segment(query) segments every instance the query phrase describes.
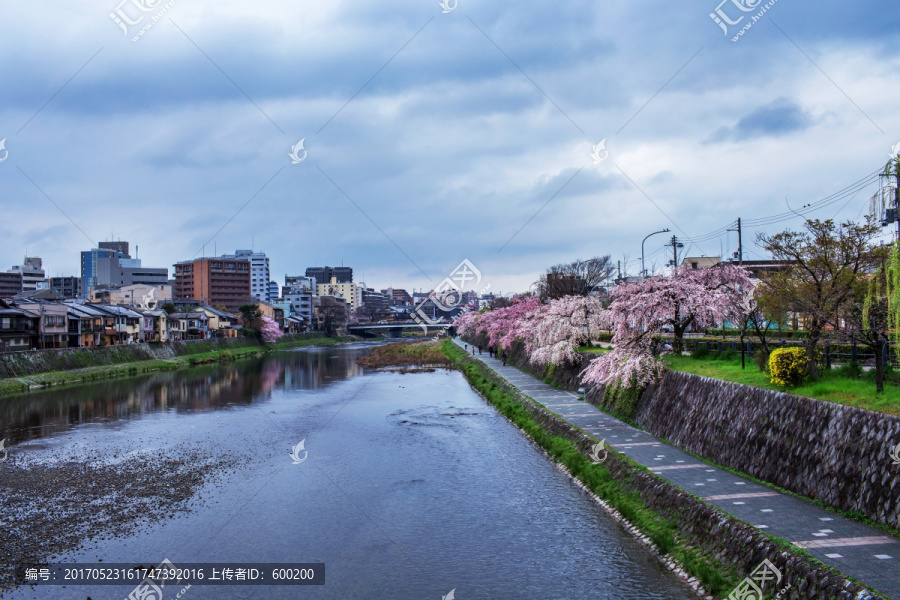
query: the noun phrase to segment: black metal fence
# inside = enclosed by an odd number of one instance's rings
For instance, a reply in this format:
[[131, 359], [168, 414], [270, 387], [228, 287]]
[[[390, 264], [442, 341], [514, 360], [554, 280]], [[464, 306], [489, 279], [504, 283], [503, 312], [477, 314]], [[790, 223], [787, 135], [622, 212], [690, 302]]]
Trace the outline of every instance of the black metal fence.
[[[855, 362], [862, 366], [874, 366], [876, 354], [871, 346], [852, 341], [844, 342], [820, 343], [818, 347], [822, 357], [822, 361], [826, 368], [848, 364]], [[733, 352], [739, 355], [742, 349], [740, 340], [729, 339], [721, 340], [695, 339], [685, 338], [684, 343], [686, 350], [693, 351], [701, 346], [711, 353]], [[883, 342], [883, 350], [882, 354], [884, 363], [896, 367], [900, 366], [900, 359], [898, 359], [898, 344], [894, 342]], [[768, 341], [770, 351], [779, 348], [791, 347], [806, 348], [805, 340], [790, 340], [780, 339]], [[763, 345], [757, 341], [745, 340], [744, 345], [745, 354], [751, 358]]]

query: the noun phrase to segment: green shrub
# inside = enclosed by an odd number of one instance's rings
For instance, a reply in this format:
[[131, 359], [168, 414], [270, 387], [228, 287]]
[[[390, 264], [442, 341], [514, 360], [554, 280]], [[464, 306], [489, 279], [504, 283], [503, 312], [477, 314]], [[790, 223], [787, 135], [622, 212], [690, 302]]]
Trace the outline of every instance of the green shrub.
[[863, 375], [863, 371], [857, 361], [853, 361], [836, 369], [835, 371], [839, 376], [851, 379], [859, 379]]
[[753, 359], [758, 368], [761, 372], [768, 372], [769, 366], [769, 353], [761, 348], [754, 352]]
[[800, 384], [807, 375], [809, 360], [803, 348], [780, 348], [773, 351], [769, 358], [769, 370], [772, 383], [785, 386], [794, 386]]
[[691, 356], [696, 359], [704, 359], [710, 356], [710, 352], [705, 343], [698, 342], [694, 350], [692, 351]]
[[726, 361], [733, 361], [737, 359], [739, 355], [739, 352], [731, 349], [729, 345], [728, 349], [724, 350], [719, 356], [719, 360]]

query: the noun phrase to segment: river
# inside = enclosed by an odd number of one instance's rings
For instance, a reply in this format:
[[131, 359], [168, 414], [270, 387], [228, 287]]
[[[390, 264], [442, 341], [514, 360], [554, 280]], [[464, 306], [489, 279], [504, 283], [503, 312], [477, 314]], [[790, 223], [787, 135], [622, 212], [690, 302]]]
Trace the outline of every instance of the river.
[[[191, 489], [183, 506], [164, 520], [128, 520], [125, 530], [107, 532], [103, 523], [94, 525], [96, 536], [61, 554], [55, 562], [157, 564], [166, 558], [175, 563], [249, 562], [326, 563], [326, 584], [321, 586], [193, 586], [180, 596], [187, 599], [441, 599], [454, 590], [454, 599], [690, 599], [692, 592], [585, 495], [513, 426], [472, 390], [459, 372], [445, 370], [411, 374], [370, 372], [354, 362], [370, 346], [356, 345], [300, 349], [236, 363], [70, 387], [1, 400], [0, 435], [9, 439], [10, 461], [0, 465], [0, 486], [12, 468], [36, 469], [81, 460], [107, 464], [145, 463], [156, 455], [189, 461], [219, 460], [209, 479]], [[48, 599], [125, 598], [133, 586], [41, 586], [19, 589], [3, 597]], [[22, 518], [4, 503], [0, 511], [1, 527]], [[295, 465], [289, 452], [304, 439], [303, 462]], [[60, 511], [71, 499], [48, 501], [43, 510]], [[164, 599], [171, 600], [179, 589], [166, 589]]]

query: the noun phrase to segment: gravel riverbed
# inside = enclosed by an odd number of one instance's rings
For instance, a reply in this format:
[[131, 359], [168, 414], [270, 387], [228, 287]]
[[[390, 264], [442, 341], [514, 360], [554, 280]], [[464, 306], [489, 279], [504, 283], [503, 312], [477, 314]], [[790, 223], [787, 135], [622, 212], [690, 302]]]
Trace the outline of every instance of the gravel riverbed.
[[91, 453], [48, 464], [10, 458], [0, 466], [0, 594], [24, 583], [25, 565], [45, 563], [66, 552], [80, 548], [90, 548], [91, 543], [128, 535], [141, 526], [189, 512], [203, 500], [195, 497], [203, 485], [236, 470], [236, 457], [218, 453], [211, 455], [202, 446], [185, 444], [161, 451], [126, 456]]

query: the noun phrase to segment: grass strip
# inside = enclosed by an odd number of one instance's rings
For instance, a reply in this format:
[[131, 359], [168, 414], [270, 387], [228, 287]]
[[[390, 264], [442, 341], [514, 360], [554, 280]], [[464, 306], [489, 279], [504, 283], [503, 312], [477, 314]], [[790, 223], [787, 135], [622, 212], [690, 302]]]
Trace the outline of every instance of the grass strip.
[[487, 367], [477, 360], [466, 360], [467, 354], [450, 340], [445, 340], [444, 351], [466, 377], [470, 384], [486, 398], [500, 413], [523, 431], [556, 462], [566, 467], [571, 474], [616, 510], [629, 522], [650, 539], [662, 555], [669, 555], [683, 566], [686, 571], [700, 581], [708, 592], [718, 594], [730, 589], [738, 582], [738, 575], [720, 569], [713, 560], [702, 552], [683, 543], [679, 538], [677, 523], [663, 517], [645, 505], [637, 492], [628, 491], [615, 479], [604, 464], [595, 464], [580, 451], [571, 440], [552, 435], [533, 419], [521, 402], [490, 375]]
[[355, 340], [355, 338], [328, 338], [323, 336], [306, 338], [277, 343], [268, 346], [256, 345], [222, 348], [166, 359], [141, 360], [110, 365], [95, 366], [71, 370], [46, 372], [28, 376], [0, 380], [0, 396], [23, 393], [42, 388], [116, 378], [136, 376], [155, 372], [172, 371], [199, 365], [220, 362], [231, 362], [237, 360], [260, 356], [270, 352], [308, 346], [329, 346], [343, 342]]
[[[535, 405], [540, 406], [481, 362], [475, 360], [450, 340], [446, 340], [443, 345], [444, 351], [473, 387], [503, 415], [517, 426], [559, 464], [563, 465], [569, 472], [609, 505], [616, 509], [627, 521], [652, 541], [662, 556], [667, 555], [681, 566], [683, 570], [700, 581], [707, 592], [722, 597], [743, 578], [733, 567], [728, 567], [709, 553], [687, 543], [675, 522], [646, 505], [638, 493], [627, 489], [615, 479], [604, 463], [596, 464], [585, 456], [571, 440], [550, 434], [541, 424], [537, 423], [519, 398]], [[857, 584], [864, 585], [856, 579], [840, 573], [832, 567], [814, 558], [808, 551], [796, 547], [786, 540], [755, 530], [780, 548], [782, 552], [799, 557]], [[617, 458], [649, 474], [648, 469], [623, 454], [616, 453]], [[711, 505], [704, 503], [736, 522], [749, 525]], [[767, 590], [765, 598], [775, 598]], [[626, 474], [623, 481], [627, 485], [629, 478]], [[660, 480], [665, 485], [675, 487], [670, 483]], [[572, 429], [581, 430], [567, 422]]]
[[886, 377], [884, 393], [876, 393], [874, 381], [871, 374], [867, 373], [858, 378], [845, 377], [840, 369], [823, 370], [819, 381], [806, 381], [795, 387], [789, 388], [771, 383], [769, 376], [760, 370], [750, 359], [746, 359], [746, 368], [742, 370], [739, 358], [733, 359], [697, 358], [671, 355], [664, 358], [671, 369], [683, 372], [797, 395], [883, 413], [900, 416], [900, 385], [895, 377]]

